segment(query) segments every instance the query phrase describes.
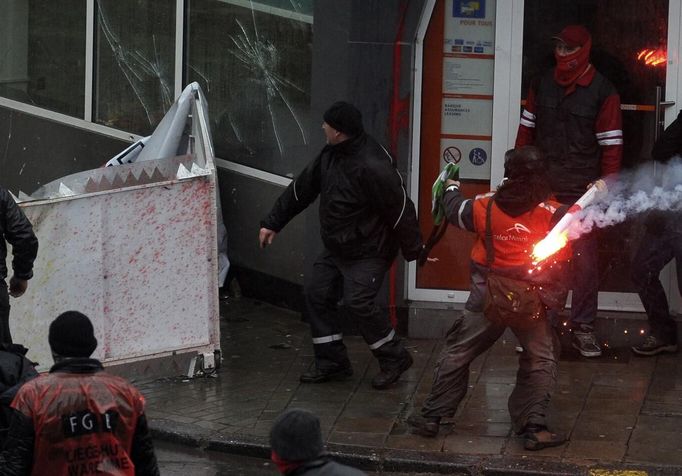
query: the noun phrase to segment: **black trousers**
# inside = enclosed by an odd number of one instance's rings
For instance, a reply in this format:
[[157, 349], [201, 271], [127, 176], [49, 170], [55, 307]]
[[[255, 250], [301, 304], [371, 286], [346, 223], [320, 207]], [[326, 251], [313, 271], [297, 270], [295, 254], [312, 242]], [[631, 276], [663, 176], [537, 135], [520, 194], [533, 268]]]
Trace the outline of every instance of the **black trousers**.
[[360, 333], [377, 359], [382, 370], [388, 370], [399, 365], [407, 353], [391, 325], [386, 311], [376, 304], [376, 298], [390, 264], [388, 260], [377, 258], [350, 260], [337, 257], [325, 250], [314, 263], [312, 275], [306, 285], [305, 294], [309, 315], [316, 365], [319, 370], [326, 371], [350, 367], [350, 363], [344, 343], [337, 308], [338, 303], [342, 299], [347, 309], [356, 316]]
[[664, 288], [659, 278], [660, 272], [672, 259], [676, 259], [677, 277], [679, 290], [682, 295], [682, 231], [679, 223], [674, 221], [682, 219], [682, 214], [672, 214], [668, 217], [670, 221], [667, 225], [663, 224], [658, 229], [648, 226], [635, 256], [632, 267], [632, 278], [648, 317], [650, 328], [650, 333], [657, 339], [672, 343], [677, 343], [677, 324], [670, 315], [668, 301]]
[[8, 291], [7, 286], [4, 280], [0, 280], [0, 343], [12, 343], [12, 339], [9, 326], [9, 318], [10, 308]]

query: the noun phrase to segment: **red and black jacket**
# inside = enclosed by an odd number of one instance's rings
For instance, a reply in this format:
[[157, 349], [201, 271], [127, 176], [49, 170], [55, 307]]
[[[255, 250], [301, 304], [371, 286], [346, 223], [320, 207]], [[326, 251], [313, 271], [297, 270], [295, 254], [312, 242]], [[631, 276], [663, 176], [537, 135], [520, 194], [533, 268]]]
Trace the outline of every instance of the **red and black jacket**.
[[517, 148], [528, 145], [538, 146], [544, 154], [547, 162], [551, 187], [557, 199], [563, 203], [572, 203], [584, 193], [588, 185], [600, 177], [617, 173], [621, 167], [623, 143], [620, 99], [614, 86], [591, 66], [586, 74], [576, 81], [575, 91], [569, 93], [554, 80], [553, 70], [549, 70], [531, 86], [521, 118], [515, 146]]
[[78, 358], [66, 360], [54, 365], [48, 374], [42, 375], [24, 384], [19, 390], [11, 405], [15, 411], [3, 451], [0, 455], [0, 475], [22, 476], [33, 475], [67, 476], [71, 474], [140, 475], [158, 476], [159, 472], [144, 412], [144, 399], [137, 389], [123, 379], [104, 372], [98, 360]]

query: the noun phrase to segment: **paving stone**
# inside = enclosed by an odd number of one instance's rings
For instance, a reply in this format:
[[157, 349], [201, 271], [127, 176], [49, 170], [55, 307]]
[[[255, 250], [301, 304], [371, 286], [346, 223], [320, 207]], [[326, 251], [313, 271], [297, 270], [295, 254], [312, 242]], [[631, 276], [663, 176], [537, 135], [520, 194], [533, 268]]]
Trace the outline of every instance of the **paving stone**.
[[443, 445], [443, 437], [429, 438], [416, 435], [409, 434], [405, 435], [389, 435], [384, 446], [387, 448], [434, 452], [441, 452]]
[[443, 451], [459, 454], [501, 454], [506, 442], [506, 438], [499, 437], [479, 436], [463, 435], [452, 433], [446, 437], [443, 443]]
[[629, 416], [625, 415], [614, 415], [607, 413], [602, 412], [598, 413], [582, 413], [578, 418], [571, 434], [571, 439], [582, 440], [588, 440], [621, 441], [625, 443], [629, 437], [636, 420], [636, 415]]
[[339, 431], [348, 432], [355, 431], [355, 432], [378, 433], [389, 433], [394, 423], [394, 419], [385, 414], [384, 417], [349, 417], [344, 415], [339, 417], [335, 424], [335, 429]]
[[565, 458], [588, 460], [593, 460], [601, 462], [611, 462], [615, 461], [619, 462], [624, 459], [627, 449], [627, 444], [624, 442], [619, 442], [599, 440], [576, 440], [569, 442], [564, 454]]
[[387, 435], [383, 433], [359, 432], [349, 432], [337, 430], [333, 430], [329, 436], [328, 443], [342, 444], [347, 445], [370, 447], [372, 448], [383, 447]]

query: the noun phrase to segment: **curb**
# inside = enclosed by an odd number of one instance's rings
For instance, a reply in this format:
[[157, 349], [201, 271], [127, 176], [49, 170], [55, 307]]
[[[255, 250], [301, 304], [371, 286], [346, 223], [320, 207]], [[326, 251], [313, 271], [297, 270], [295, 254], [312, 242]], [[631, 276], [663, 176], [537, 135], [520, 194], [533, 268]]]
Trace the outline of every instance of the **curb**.
[[[672, 476], [682, 474], [682, 467], [666, 466], [636, 465], [631, 463], [613, 464], [583, 464], [548, 461], [544, 458], [487, 455], [483, 456], [462, 455], [409, 450], [377, 449], [364, 447], [334, 444], [328, 444], [327, 449], [336, 461], [367, 471], [379, 472], [384, 471], [412, 473], [436, 473], [463, 476], [536, 476], [550, 474], [556, 476]], [[149, 426], [153, 438], [175, 444], [212, 451], [235, 455], [269, 459], [270, 453], [269, 444], [266, 438], [247, 435], [218, 435], [211, 431], [193, 424], [188, 424], [162, 419], [150, 419]]]

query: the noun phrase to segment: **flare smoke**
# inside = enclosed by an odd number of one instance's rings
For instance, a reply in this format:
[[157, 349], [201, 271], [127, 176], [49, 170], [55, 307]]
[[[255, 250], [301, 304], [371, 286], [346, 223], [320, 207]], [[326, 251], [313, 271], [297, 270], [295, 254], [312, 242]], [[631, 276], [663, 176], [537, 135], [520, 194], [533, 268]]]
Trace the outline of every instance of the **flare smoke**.
[[682, 158], [676, 157], [664, 164], [651, 162], [647, 163], [632, 171], [621, 172], [617, 182], [609, 186], [608, 194], [588, 206], [578, 214], [569, 232], [569, 239], [574, 239], [590, 231], [595, 227], [602, 228], [620, 223], [639, 214], [654, 210], [677, 212], [682, 211]]

